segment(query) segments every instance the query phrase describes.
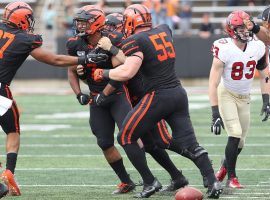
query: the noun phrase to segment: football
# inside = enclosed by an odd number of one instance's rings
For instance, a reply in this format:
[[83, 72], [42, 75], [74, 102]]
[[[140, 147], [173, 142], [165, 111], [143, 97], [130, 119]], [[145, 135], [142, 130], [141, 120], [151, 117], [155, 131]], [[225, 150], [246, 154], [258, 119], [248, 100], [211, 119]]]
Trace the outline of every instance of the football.
[[175, 196], [175, 200], [202, 200], [203, 198], [203, 193], [199, 190], [193, 187], [184, 187], [184, 188], [179, 189]]

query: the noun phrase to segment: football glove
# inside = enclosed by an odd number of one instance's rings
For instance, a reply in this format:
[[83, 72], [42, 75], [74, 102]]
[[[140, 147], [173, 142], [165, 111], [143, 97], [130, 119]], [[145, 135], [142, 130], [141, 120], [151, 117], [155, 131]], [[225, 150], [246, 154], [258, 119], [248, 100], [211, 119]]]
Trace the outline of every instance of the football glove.
[[92, 100], [89, 95], [84, 94], [80, 92], [77, 96], [77, 98], [79, 102], [81, 105], [85, 105], [90, 104]]
[[104, 105], [106, 101], [106, 97], [108, 97], [102, 92], [101, 92], [94, 97], [94, 101], [96, 104], [96, 105], [100, 106]]
[[221, 126], [224, 130], [224, 125], [218, 109], [218, 106], [212, 106], [212, 117], [211, 132], [215, 134], [216, 135], [220, 135], [221, 133]]
[[261, 115], [260, 113], [261, 117], [263, 115], [265, 115], [263, 119], [262, 120], [263, 122], [268, 120], [268, 119], [270, 115], [270, 109], [269, 98], [269, 94], [262, 94], [263, 103], [261, 111]]
[[89, 63], [94, 63], [98, 64], [102, 62], [106, 62], [108, 59], [108, 55], [106, 54], [100, 53], [96, 53], [98, 54], [92, 53], [91, 52], [87, 54], [86, 57], [86, 62]]

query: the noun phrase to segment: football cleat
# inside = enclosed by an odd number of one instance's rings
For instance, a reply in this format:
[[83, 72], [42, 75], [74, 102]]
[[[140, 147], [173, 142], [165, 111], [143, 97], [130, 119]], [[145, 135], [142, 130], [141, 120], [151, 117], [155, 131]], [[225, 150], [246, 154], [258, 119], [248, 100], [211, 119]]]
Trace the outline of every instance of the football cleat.
[[241, 189], [245, 187], [243, 186], [239, 183], [239, 182], [237, 177], [233, 177], [229, 179], [228, 178], [226, 185], [226, 187], [231, 188]]
[[10, 195], [13, 196], [20, 196], [21, 194], [20, 189], [15, 179], [14, 175], [10, 170], [6, 169], [2, 174], [1, 177], [2, 181], [7, 185], [9, 192]]
[[4, 197], [7, 195], [9, 191], [6, 185], [1, 183], [0, 184], [0, 200], [3, 196]]
[[144, 184], [142, 192], [138, 193], [135, 196], [134, 194], [134, 198], [148, 198], [152, 195], [157, 191], [159, 191], [162, 187], [161, 183], [155, 178], [152, 184]]
[[162, 192], [172, 192], [177, 190], [183, 187], [184, 187], [189, 184], [188, 180], [181, 174], [182, 175], [173, 180], [171, 180], [171, 182], [167, 187], [162, 190]]
[[111, 193], [113, 194], [124, 194], [130, 192], [134, 190], [136, 186], [135, 185], [132, 181], [131, 183], [121, 183], [118, 185], [116, 190]]
[[214, 184], [208, 187], [207, 196], [208, 198], [213, 199], [218, 199], [223, 190], [221, 183], [222, 182], [217, 181], [215, 182], [214, 183]]

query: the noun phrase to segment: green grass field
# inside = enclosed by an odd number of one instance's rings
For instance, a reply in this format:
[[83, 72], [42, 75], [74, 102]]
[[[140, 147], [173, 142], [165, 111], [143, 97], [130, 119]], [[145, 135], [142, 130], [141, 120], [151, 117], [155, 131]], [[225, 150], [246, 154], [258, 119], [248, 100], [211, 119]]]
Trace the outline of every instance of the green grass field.
[[[132, 194], [112, 196], [111, 193], [119, 182], [103, 157], [102, 153], [96, 144], [96, 140], [90, 130], [88, 123], [88, 107], [79, 106], [74, 95], [24, 95], [15, 97], [21, 110], [21, 148], [17, 163], [16, 176], [21, 188], [22, 197], [6, 197], [6, 199], [26, 199], [62, 200], [101, 199], [105, 200], [122, 199], [132, 199]], [[261, 97], [254, 95], [252, 101], [251, 128], [246, 143], [246, 147], [239, 158], [237, 168], [238, 176], [245, 189], [234, 191], [229, 194], [222, 195], [220, 199], [270, 199], [270, 127], [270, 122], [262, 123], [259, 114], [261, 106]], [[224, 153], [224, 149], [227, 138], [224, 130], [221, 136], [214, 136], [210, 131], [211, 115], [207, 95], [192, 95], [190, 98], [191, 116], [199, 141], [209, 152], [215, 171], [219, 168], [220, 161]], [[188, 178], [191, 185], [205, 191], [202, 187], [202, 179], [197, 168], [188, 160], [176, 154], [169, 152], [173, 160]], [[148, 156], [148, 164], [157, 178], [165, 185], [169, 183], [169, 175]], [[122, 149], [118, 146], [122, 153], [125, 164], [134, 181], [138, 182], [141, 178], [127, 159]], [[5, 134], [1, 134], [0, 146], [3, 166], [5, 166]], [[161, 194], [157, 193], [150, 199], [172, 200], [175, 194]], [[142, 187], [137, 187], [137, 191], [141, 191]]]

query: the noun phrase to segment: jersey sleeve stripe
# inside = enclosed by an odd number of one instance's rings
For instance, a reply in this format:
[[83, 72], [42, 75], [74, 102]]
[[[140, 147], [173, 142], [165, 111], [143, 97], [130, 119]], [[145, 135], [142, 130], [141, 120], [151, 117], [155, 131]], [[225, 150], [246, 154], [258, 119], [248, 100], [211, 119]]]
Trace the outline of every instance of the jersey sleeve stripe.
[[136, 49], [139, 49], [139, 46], [136, 46], [132, 48], [127, 50], [127, 51], [124, 52], [125, 56], [126, 55], [130, 52]]
[[127, 46], [135, 42], [135, 40], [133, 40], [127, 43], [122, 46], [123, 49]]

